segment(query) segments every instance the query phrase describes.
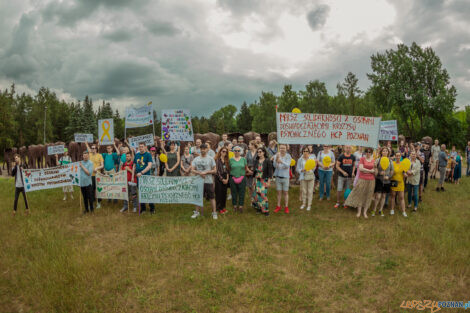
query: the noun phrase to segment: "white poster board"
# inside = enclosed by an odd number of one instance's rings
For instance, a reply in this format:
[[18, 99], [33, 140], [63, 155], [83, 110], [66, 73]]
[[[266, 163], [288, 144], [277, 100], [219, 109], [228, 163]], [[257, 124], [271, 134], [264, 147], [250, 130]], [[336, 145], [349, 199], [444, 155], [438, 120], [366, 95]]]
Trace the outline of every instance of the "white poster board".
[[189, 110], [162, 110], [162, 139], [169, 141], [194, 141], [194, 137], [191, 119], [191, 115]]
[[113, 119], [103, 119], [98, 121], [98, 131], [99, 143], [102, 145], [110, 145], [114, 144], [114, 126]]

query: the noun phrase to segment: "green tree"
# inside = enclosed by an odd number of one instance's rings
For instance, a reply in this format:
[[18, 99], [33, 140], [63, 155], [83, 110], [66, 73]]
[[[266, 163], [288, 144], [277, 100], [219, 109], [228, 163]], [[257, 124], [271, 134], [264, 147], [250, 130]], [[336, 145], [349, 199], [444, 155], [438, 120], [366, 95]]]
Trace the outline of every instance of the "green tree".
[[362, 92], [358, 87], [357, 84], [358, 84], [358, 80], [356, 76], [352, 72], [348, 72], [348, 73], [344, 80], [342, 84], [338, 86], [338, 89], [341, 89], [341, 93], [345, 95], [349, 106], [351, 115], [356, 115], [356, 106]]
[[236, 120], [237, 128], [238, 132], [245, 133], [251, 131], [253, 118], [251, 114], [250, 110], [246, 102], [243, 102], [239, 113], [237, 116]]
[[262, 92], [261, 96], [258, 103], [255, 102], [252, 107], [251, 112], [253, 117], [252, 128], [253, 131], [261, 133], [268, 133], [276, 130], [276, 119], [275, 112], [276, 114], [277, 97], [271, 92]]
[[87, 95], [84, 100], [83, 105], [83, 113], [84, 127], [82, 130], [83, 133], [88, 133], [97, 134], [97, 122], [95, 113], [93, 107], [93, 103], [92, 99], [87, 96], [89, 95]]
[[291, 112], [294, 108], [299, 107], [299, 98], [298, 93], [292, 90], [292, 85], [284, 85], [283, 91], [282, 93], [278, 98], [278, 111], [281, 112]]
[[3, 151], [4, 149], [12, 147], [14, 144], [13, 134], [12, 129], [13, 130], [15, 126], [14, 119], [14, 109], [15, 105], [14, 103], [15, 85], [11, 85], [10, 91], [6, 90], [0, 93], [0, 151]]
[[396, 50], [388, 50], [384, 53], [378, 53], [371, 56], [372, 73], [367, 75], [372, 83], [371, 89], [375, 99], [384, 112], [393, 111], [404, 126], [405, 134], [415, 139], [427, 134], [432, 130], [425, 128], [427, 119], [433, 119], [440, 132], [445, 132], [449, 116], [455, 108], [456, 88], [450, 84], [450, 78], [448, 73], [442, 66], [440, 59], [431, 48], [422, 48], [414, 42], [410, 47], [400, 43]]
[[227, 105], [214, 112], [209, 119], [209, 125], [210, 131], [218, 133], [230, 132], [234, 132], [236, 128], [236, 124], [235, 115], [237, 108], [233, 105]]
[[324, 82], [320, 82], [319, 80], [311, 81], [306, 85], [306, 91], [299, 91], [302, 98], [300, 102], [300, 111], [307, 113], [331, 113], [332, 109], [329, 106], [329, 96]]

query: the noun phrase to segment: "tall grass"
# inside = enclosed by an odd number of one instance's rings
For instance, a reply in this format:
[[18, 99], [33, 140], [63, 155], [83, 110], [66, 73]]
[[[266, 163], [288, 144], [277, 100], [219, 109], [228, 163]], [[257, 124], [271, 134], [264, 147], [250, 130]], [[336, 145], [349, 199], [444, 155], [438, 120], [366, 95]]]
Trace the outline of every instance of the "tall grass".
[[[151, 215], [119, 214], [120, 205], [105, 204], [92, 216], [82, 216], [78, 201], [62, 201], [61, 189], [28, 193], [32, 214], [24, 217], [22, 200], [17, 216], [12, 216], [14, 185], [12, 180], [0, 179], [0, 271], [0, 312], [399, 312], [402, 300], [468, 300], [470, 259], [470, 180], [464, 178], [460, 186], [449, 185], [444, 193], [433, 192], [434, 180], [425, 193], [418, 213], [406, 219], [399, 215], [357, 220], [354, 210], [333, 208], [334, 202], [315, 202], [311, 212], [300, 211], [297, 186], [291, 192], [291, 214], [274, 214], [264, 217], [247, 208], [243, 214], [231, 213], [214, 222], [206, 209], [204, 219], [190, 220], [192, 207], [187, 205], [157, 205], [157, 214]], [[270, 190], [271, 208], [275, 199], [274, 191]], [[75, 198], [80, 197], [76, 188]]]

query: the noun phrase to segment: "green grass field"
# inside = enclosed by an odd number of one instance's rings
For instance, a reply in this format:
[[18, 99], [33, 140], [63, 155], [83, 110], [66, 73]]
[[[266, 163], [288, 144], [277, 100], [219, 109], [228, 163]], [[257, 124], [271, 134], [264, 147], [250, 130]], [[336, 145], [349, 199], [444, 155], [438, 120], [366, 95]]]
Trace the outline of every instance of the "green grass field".
[[[299, 211], [298, 188], [291, 190], [291, 215], [271, 213], [268, 218], [256, 214], [249, 208], [242, 214], [230, 213], [214, 222], [205, 209], [205, 219], [191, 220], [192, 207], [187, 205], [169, 206], [158, 205], [155, 216], [118, 213], [121, 204], [105, 206], [93, 216], [82, 216], [78, 200], [63, 202], [61, 189], [35, 192], [28, 194], [32, 210], [31, 216], [24, 216], [24, 207], [21, 199], [19, 214], [12, 216], [14, 185], [12, 180], [0, 179], [0, 242], [0, 312], [417, 312], [399, 308], [403, 300], [470, 300], [470, 180], [464, 177], [460, 185], [448, 185], [445, 193], [433, 192], [434, 180], [428, 188], [419, 212], [406, 219], [400, 215], [357, 219], [352, 209], [333, 209], [334, 202], [315, 202], [311, 212]], [[272, 189], [270, 197], [274, 205], [275, 194]], [[444, 309], [440, 312], [458, 312], [458, 310]]]

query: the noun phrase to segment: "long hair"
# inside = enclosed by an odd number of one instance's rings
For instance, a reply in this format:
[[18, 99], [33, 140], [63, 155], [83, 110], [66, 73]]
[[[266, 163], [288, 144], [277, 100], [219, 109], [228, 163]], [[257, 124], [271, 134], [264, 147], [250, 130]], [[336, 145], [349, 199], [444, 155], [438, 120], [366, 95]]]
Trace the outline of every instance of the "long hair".
[[220, 148], [215, 157], [215, 159], [216, 161], [220, 159], [221, 159], [222, 156], [221, 153], [224, 149], [226, 152], [224, 159], [224, 163], [226, 167], [228, 172], [230, 172], [230, 168], [229, 157], [229, 151], [228, 147], [224, 145], [222, 148]]

